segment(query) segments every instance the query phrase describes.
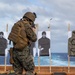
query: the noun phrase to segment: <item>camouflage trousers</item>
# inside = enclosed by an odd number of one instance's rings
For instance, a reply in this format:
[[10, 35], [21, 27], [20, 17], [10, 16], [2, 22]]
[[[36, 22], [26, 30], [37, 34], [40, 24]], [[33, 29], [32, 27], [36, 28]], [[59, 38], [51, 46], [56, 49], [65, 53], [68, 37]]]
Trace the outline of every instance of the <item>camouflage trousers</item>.
[[22, 50], [21, 51], [19, 50], [14, 49], [13, 52], [13, 58], [14, 62], [13, 67], [14, 70], [16, 75], [22, 75], [23, 69], [27, 72], [26, 73], [25, 75], [35, 75], [33, 73], [35, 65], [34, 66], [33, 58], [30, 54], [29, 47], [27, 47]]

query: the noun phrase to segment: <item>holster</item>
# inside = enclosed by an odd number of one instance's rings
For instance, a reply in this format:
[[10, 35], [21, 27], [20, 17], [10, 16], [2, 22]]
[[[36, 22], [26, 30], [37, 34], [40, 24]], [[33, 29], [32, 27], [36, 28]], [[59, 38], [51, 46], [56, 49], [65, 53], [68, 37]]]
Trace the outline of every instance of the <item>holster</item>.
[[13, 48], [10, 48], [9, 52], [10, 56], [10, 64], [13, 64], [14, 63], [13, 56]]

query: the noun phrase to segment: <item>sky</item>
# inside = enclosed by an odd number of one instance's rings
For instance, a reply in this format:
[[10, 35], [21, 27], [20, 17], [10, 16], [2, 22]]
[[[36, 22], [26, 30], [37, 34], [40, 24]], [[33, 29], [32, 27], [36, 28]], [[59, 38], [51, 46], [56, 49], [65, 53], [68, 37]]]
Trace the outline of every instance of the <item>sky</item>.
[[67, 42], [68, 38], [68, 24], [70, 24], [70, 27], [71, 31], [75, 30], [75, 20], [74, 22], [75, 18], [75, 0], [0, 0], [0, 31], [6, 31], [6, 26], [8, 23], [8, 27], [9, 33], [11, 29], [15, 22], [16, 22], [22, 18], [25, 13], [29, 11], [34, 12], [37, 14], [37, 18], [36, 19], [35, 24], [38, 24], [39, 26], [39, 31], [43, 31], [47, 30], [49, 25], [50, 25], [51, 39], [51, 51], [54, 52], [68, 52], [68, 40]]

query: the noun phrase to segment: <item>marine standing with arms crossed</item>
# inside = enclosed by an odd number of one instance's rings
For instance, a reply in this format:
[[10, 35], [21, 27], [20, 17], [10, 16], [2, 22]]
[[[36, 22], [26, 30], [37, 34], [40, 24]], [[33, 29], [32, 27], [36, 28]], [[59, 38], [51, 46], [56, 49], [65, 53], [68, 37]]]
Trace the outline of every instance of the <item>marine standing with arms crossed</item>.
[[35, 66], [33, 60], [33, 59], [30, 53], [30, 48], [31, 42], [35, 42], [37, 39], [37, 37], [35, 33], [36, 28], [34, 28], [34, 23], [36, 16], [36, 14], [31, 12], [26, 12], [21, 20], [20, 20], [16, 23], [14, 25], [12, 28], [12, 29], [8, 37], [9, 40], [13, 42], [13, 48], [10, 48], [9, 53], [10, 51], [10, 63], [12, 63], [13, 67], [14, 70], [16, 75], [22, 75], [23, 69], [27, 72], [26, 73], [25, 75], [34, 75], [33, 71], [34, 71]]

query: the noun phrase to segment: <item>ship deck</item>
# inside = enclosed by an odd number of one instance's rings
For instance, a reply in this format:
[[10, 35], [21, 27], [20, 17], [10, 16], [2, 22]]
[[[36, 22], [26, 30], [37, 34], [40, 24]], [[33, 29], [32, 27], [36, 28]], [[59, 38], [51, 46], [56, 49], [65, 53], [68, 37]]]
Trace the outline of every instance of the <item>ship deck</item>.
[[[37, 73], [37, 75], [53, 75], [55, 72], [62, 73], [62, 72], [65, 72], [67, 75], [75, 75], [75, 67], [69, 67], [69, 68], [68, 67], [61, 67], [61, 66], [37, 66], [35, 67], [35, 71], [33, 71]], [[0, 65], [0, 73], [3, 72], [6, 70], [8, 72], [8, 71], [13, 71], [13, 69], [12, 66], [10, 66], [9, 65], [5, 67], [6, 66]], [[23, 71], [23, 75], [25, 73], [25, 71]], [[5, 69], [5, 68], [7, 68]]]

